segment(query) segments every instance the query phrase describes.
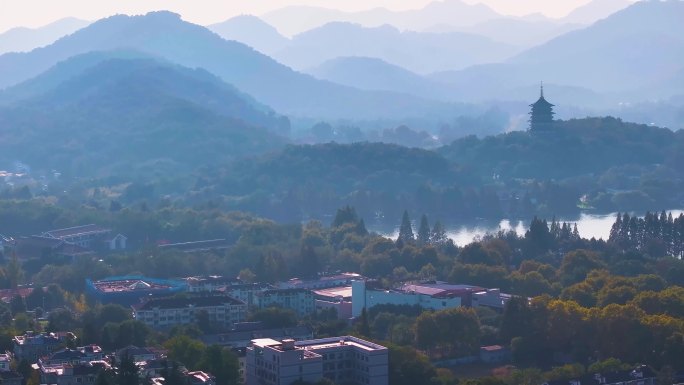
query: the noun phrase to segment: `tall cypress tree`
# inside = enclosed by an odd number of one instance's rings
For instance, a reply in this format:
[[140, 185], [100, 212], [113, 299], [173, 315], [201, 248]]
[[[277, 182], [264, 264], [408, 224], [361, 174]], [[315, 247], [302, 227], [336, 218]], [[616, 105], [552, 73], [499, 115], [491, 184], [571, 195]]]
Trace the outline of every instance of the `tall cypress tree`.
[[398, 241], [400, 241], [404, 244], [412, 244], [415, 240], [413, 230], [409, 216], [407, 211], [405, 210], [403, 214], [402, 219], [401, 225], [399, 231]]
[[417, 236], [417, 244], [420, 246], [424, 246], [430, 243], [430, 229], [427, 217], [424, 213], [421, 218], [421, 221]]
[[436, 221], [432, 229], [430, 237], [430, 243], [433, 245], [440, 246], [446, 244], [448, 238], [447, 237], [446, 232], [443, 226], [440, 221]]

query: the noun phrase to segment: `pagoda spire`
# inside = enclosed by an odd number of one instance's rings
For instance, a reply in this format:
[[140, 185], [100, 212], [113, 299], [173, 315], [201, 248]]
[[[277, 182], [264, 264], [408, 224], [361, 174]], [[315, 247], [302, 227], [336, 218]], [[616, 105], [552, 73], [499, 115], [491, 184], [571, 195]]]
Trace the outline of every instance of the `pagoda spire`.
[[544, 91], [543, 80], [540, 84], [540, 96], [538, 101], [530, 105], [531, 109], [530, 114], [530, 131], [535, 132], [545, 132], [553, 128], [554, 113], [553, 109], [554, 105], [548, 102], [544, 97]]

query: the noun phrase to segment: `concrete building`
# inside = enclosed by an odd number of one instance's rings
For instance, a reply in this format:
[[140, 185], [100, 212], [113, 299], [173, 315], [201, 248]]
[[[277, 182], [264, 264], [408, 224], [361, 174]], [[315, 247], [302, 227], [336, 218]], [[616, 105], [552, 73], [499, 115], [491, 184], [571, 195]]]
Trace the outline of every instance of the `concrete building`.
[[313, 330], [307, 326], [298, 326], [282, 328], [264, 328], [262, 322], [245, 322], [236, 324], [232, 330], [225, 333], [209, 335], [204, 335], [198, 338], [208, 346], [214, 345], [218, 345], [235, 349], [245, 348], [249, 346], [252, 340], [266, 338], [281, 340], [286, 339], [292, 339], [296, 341], [311, 339], [313, 338]]
[[346, 286], [342, 287], [339, 287], [314, 290], [316, 311], [333, 309], [337, 312], [338, 319], [350, 319], [352, 316], [352, 286]]
[[389, 290], [368, 286], [366, 281], [353, 281], [352, 286], [352, 317], [359, 317], [364, 307], [369, 309], [377, 305], [395, 305], [418, 306], [424, 309], [439, 310], [470, 305], [470, 295], [476, 291], [482, 291], [482, 288], [468, 285], [453, 285], [442, 282], [434, 282], [405, 284], [398, 288]]
[[311, 290], [331, 288], [347, 286], [351, 285], [351, 282], [355, 280], [360, 280], [364, 278], [356, 273], [341, 273], [332, 275], [322, 276], [316, 279], [308, 280], [303, 280], [298, 278], [294, 278], [284, 282], [278, 283], [276, 287], [283, 289], [290, 288], [307, 289]]
[[242, 284], [227, 286], [224, 291], [225, 294], [242, 301], [246, 303], [250, 307], [258, 307], [258, 300], [257, 296], [258, 294], [268, 290], [272, 290], [274, 287], [268, 284], [256, 283], [251, 284]]
[[207, 313], [210, 322], [230, 327], [238, 322], [245, 321], [247, 310], [247, 305], [241, 301], [225, 295], [179, 298], [174, 297], [153, 299], [132, 306], [134, 318], [153, 328], [167, 328], [178, 325], [196, 323], [199, 312], [203, 311]]
[[313, 314], [316, 311], [314, 294], [310, 290], [304, 289], [275, 289], [273, 290], [268, 290], [258, 293], [256, 297], [257, 298], [258, 308], [279, 307], [293, 310], [297, 315], [301, 317]]
[[288, 385], [297, 380], [315, 382], [323, 378], [327, 378], [337, 383], [365, 385], [388, 385], [388, 351], [385, 347], [355, 337], [344, 336], [321, 339], [300, 341], [288, 340], [278, 341], [271, 339], [254, 339], [246, 354], [246, 385]]
[[107, 278], [97, 281], [86, 280], [86, 287], [85, 292], [88, 297], [93, 300], [104, 304], [111, 303], [119, 304], [123, 306], [130, 306], [150, 297], [164, 297], [187, 291], [188, 286], [186, 282], [178, 280], [168, 280], [158, 279], [141, 276], [118, 276]]
[[503, 293], [500, 292], [500, 289], [486, 289], [488, 290], [479, 291], [472, 294], [472, 307], [485, 307], [493, 309], [497, 311], [502, 312], [506, 304], [512, 297], [512, 295]]

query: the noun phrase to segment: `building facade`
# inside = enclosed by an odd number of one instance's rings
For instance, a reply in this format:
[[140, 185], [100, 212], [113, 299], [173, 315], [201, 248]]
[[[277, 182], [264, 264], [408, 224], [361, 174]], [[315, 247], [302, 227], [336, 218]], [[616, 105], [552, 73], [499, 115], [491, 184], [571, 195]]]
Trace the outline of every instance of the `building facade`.
[[197, 318], [200, 312], [206, 312], [209, 322], [229, 327], [237, 323], [245, 320], [247, 312], [247, 306], [243, 301], [227, 296], [211, 296], [179, 298], [173, 297], [152, 299], [140, 304], [133, 305], [134, 318], [153, 328], [165, 328], [197, 322]]
[[464, 285], [451, 285], [440, 283], [417, 285], [405, 285], [397, 289], [387, 290], [367, 287], [366, 281], [354, 281], [352, 284], [352, 316], [356, 317], [360, 316], [364, 308], [369, 309], [375, 306], [380, 305], [418, 306], [424, 309], [440, 310], [462, 306], [462, 301], [464, 297], [468, 297], [470, 293], [475, 287]]
[[64, 346], [68, 333], [35, 333], [31, 331], [27, 331], [24, 335], [13, 337], [14, 353], [18, 360], [25, 359], [32, 363], [38, 362], [39, 358], [50, 355]]
[[316, 309], [315, 304], [315, 298], [312, 291], [305, 289], [276, 289], [274, 290], [268, 290], [258, 293], [257, 294], [257, 298], [258, 308], [279, 307], [292, 310], [300, 317], [314, 314]]
[[278, 341], [270, 339], [256, 339], [246, 351], [246, 385], [288, 385], [297, 380], [312, 382], [325, 378], [337, 383], [365, 385], [388, 385], [388, 351], [386, 347], [351, 336], [344, 336], [321, 339], [300, 341], [288, 340]]

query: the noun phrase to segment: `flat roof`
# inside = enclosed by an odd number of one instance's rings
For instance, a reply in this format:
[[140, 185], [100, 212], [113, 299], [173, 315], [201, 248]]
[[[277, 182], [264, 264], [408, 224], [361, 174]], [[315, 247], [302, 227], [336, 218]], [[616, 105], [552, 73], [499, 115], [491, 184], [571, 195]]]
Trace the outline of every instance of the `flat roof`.
[[283, 344], [279, 341], [275, 340], [271, 338], [259, 338], [261, 339], [256, 339], [252, 340], [252, 344], [259, 347], [263, 347], [280, 345]]
[[294, 343], [296, 346], [306, 348], [310, 350], [324, 349], [342, 346], [351, 346], [368, 351], [376, 351], [387, 350], [387, 348], [381, 345], [377, 344], [352, 336], [342, 336], [338, 337], [334, 337], [319, 339], [299, 341]]
[[345, 298], [352, 297], [352, 286], [347, 286], [345, 287], [328, 288], [324, 289], [314, 290], [312, 291], [317, 295], [327, 297], [340, 297], [340, 296]]

